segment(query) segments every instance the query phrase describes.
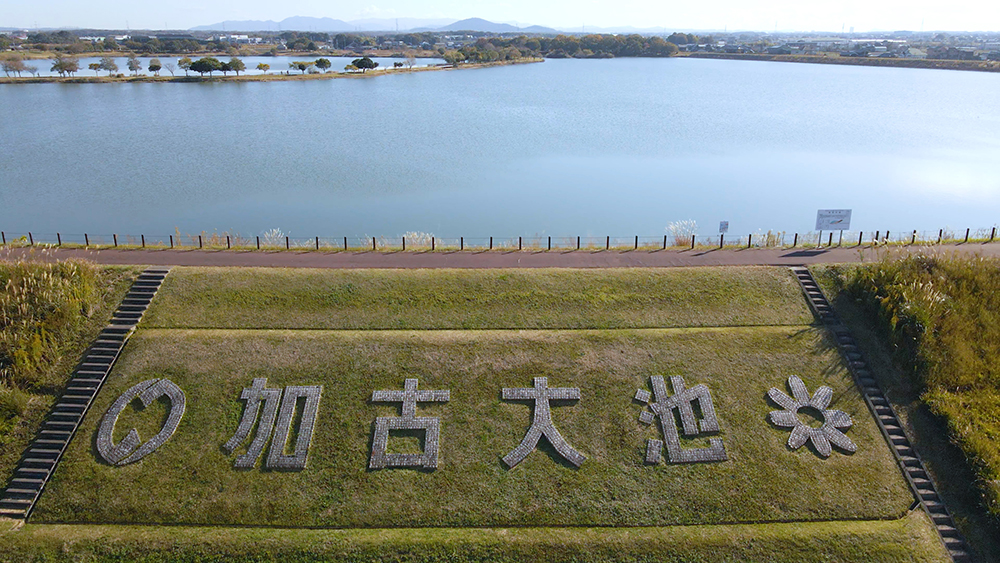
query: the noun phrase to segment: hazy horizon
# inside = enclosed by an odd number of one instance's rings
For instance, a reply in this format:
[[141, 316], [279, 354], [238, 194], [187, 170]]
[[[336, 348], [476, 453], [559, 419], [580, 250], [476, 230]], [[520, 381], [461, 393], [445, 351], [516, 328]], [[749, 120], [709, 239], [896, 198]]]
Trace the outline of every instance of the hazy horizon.
[[961, 0], [946, 6], [927, 0], [891, 0], [875, 5], [859, 0], [847, 0], [834, 5], [806, 5], [788, 0], [749, 3], [738, 0], [720, 0], [709, 10], [687, 3], [666, 3], [649, 0], [592, 0], [584, 3], [556, 0], [544, 3], [515, 0], [499, 3], [476, 0], [423, 0], [418, 3], [390, 0], [364, 5], [314, 0], [291, 0], [278, 4], [256, 0], [210, 0], [206, 1], [182, 0], [167, 4], [150, 4], [111, 0], [96, 0], [86, 3], [63, 0], [44, 0], [31, 3], [14, 3], [5, 7], [1, 27], [24, 28], [167, 29], [178, 30], [236, 20], [281, 20], [296, 16], [339, 19], [347, 22], [363, 19], [451, 19], [456, 21], [476, 17], [495, 22], [526, 26], [535, 25], [568, 31], [603, 28], [633, 27], [640, 29], [661, 28], [665, 30], [817, 32], [868, 31], [1000, 31], [1000, 3], [991, 4]]

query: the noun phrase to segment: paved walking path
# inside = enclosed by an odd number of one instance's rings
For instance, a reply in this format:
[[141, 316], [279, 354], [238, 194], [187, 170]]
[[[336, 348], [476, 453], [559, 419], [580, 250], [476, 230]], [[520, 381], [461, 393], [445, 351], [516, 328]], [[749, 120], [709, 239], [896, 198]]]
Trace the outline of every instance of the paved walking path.
[[919, 253], [973, 255], [1000, 257], [1000, 243], [970, 243], [952, 245], [872, 247], [838, 247], [818, 249], [711, 249], [651, 251], [588, 250], [460, 251], [371, 251], [367, 252], [192, 250], [144, 249], [62, 249], [0, 248], [0, 259], [32, 255], [43, 260], [85, 259], [104, 264], [174, 266], [206, 266], [328, 268], [578, 268], [677, 267], [743, 265], [765, 265], [790, 266], [823, 263], [845, 263], [875, 260], [887, 253], [902, 255]]

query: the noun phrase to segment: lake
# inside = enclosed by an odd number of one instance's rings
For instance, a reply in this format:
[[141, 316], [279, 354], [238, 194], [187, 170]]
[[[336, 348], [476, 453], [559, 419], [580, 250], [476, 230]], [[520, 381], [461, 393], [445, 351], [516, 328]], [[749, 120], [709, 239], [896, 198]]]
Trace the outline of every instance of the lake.
[[0, 229], [7, 232], [172, 234], [223, 231], [253, 235], [276, 228], [295, 236], [393, 236], [415, 231], [443, 236], [662, 236], [671, 222], [695, 220], [700, 234], [717, 233], [719, 220], [729, 220], [731, 233], [811, 231], [817, 208], [853, 208], [853, 229], [906, 231], [989, 227], [997, 223], [1000, 193], [1000, 74], [971, 72], [675, 58], [669, 59], [561, 60], [484, 69], [400, 74], [373, 78], [259, 83], [184, 83], [0, 85]]

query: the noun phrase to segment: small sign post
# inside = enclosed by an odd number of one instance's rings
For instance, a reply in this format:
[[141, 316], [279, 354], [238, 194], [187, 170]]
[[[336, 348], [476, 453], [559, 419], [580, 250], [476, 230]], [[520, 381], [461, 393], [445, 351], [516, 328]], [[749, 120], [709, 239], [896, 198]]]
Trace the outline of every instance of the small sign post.
[[729, 221], [720, 221], [719, 227], [720, 237], [720, 244], [719, 249], [723, 248], [724, 244], [724, 234], [728, 232], [729, 226]]
[[824, 230], [839, 230], [842, 240], [843, 230], [849, 230], [850, 226], [852, 211], [851, 209], [821, 209], [817, 211], [815, 228], [819, 233], [818, 246], [822, 245], [822, 234]]

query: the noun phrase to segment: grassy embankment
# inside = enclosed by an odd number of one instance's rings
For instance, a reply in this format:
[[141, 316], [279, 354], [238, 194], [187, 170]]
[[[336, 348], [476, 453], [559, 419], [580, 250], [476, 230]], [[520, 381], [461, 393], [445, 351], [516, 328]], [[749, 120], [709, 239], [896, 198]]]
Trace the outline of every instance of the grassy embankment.
[[873, 371], [902, 415], [963, 530], [984, 561], [1000, 561], [1000, 476], [1000, 332], [996, 319], [1000, 298], [1000, 261], [992, 259], [924, 256], [898, 259], [889, 256], [873, 264], [821, 268], [817, 271], [831, 292], [839, 296], [833, 302], [855, 332], [865, 336], [866, 354], [873, 359]]
[[542, 58], [532, 58], [509, 61], [501, 61], [485, 63], [465, 63], [458, 65], [447, 65], [416, 67], [411, 69], [401, 68], [380, 68], [364, 72], [331, 72], [311, 74], [301, 73], [283, 74], [279, 72], [268, 74], [249, 74], [226, 76], [201, 76], [197, 75], [183, 76], [150, 76], [146, 75], [113, 77], [109, 76], [41, 77], [0, 77], [0, 84], [67, 83], [143, 83], [147, 82], [164, 83], [236, 82], [259, 82], [309, 80], [321, 80], [341, 78], [359, 79], [380, 76], [421, 72], [486, 68], [491, 67], [543, 62]]
[[[809, 315], [796, 283], [783, 268], [566, 271], [315, 271], [178, 268], [168, 277], [144, 324], [126, 349], [27, 527], [3, 535], [4, 555], [19, 560], [378, 560], [552, 560], [801, 561], [821, 555], [837, 561], [942, 561], [944, 552], [922, 514], [906, 512], [912, 499], [837, 353]], [[253, 377], [268, 377], [269, 386], [323, 384], [324, 393], [307, 469], [302, 472], [237, 471], [219, 446], [233, 434], [243, 407], [238, 395]], [[730, 459], [724, 464], [643, 465], [644, 441], [656, 433], [635, 420], [642, 406], [631, 398], [654, 374], [683, 375], [689, 385], [710, 385]], [[113, 468], [96, 462], [91, 443], [97, 420], [118, 393], [140, 380], [167, 375], [188, 393], [187, 411], [178, 431], [157, 453], [132, 466]], [[442, 418], [442, 446], [438, 471], [366, 471], [373, 418], [398, 412], [398, 406], [369, 404], [371, 390], [400, 388], [404, 377], [419, 377], [422, 389], [451, 389], [450, 403], [421, 405], [417, 413]], [[822, 459], [807, 448], [789, 452], [786, 433], [768, 424], [765, 391], [795, 373], [813, 389], [824, 383], [835, 389], [834, 407], [852, 414], [856, 425], [847, 433], [859, 446], [858, 453]], [[528, 405], [500, 400], [500, 387], [529, 385], [533, 376], [548, 376], [552, 385], [581, 387], [582, 400], [552, 409], [556, 426], [588, 459], [579, 470], [569, 467], [545, 445], [509, 472], [499, 458], [519, 442], [531, 419]], [[349, 530], [314, 530], [108, 526], [111, 522], [275, 526], [348, 526]], [[116, 440], [131, 426], [148, 437], [162, 418], [125, 411]], [[392, 438], [395, 451], [414, 451], [416, 442]]]
[[90, 342], [109, 320], [118, 302], [125, 293], [137, 269], [125, 267], [97, 267], [86, 262], [36, 263], [28, 260], [8, 261], [0, 259], [0, 481], [6, 484], [16, 463], [66, 382], [73, 366]]
[[695, 58], [762, 61], [846, 65], [932, 69], [945, 70], [958, 70], [992, 72], [1000, 72], [1000, 61], [970, 61], [926, 59], [888, 58], [866, 57], [842, 57], [838, 54], [820, 55], [792, 55], [709, 53], [692, 53], [680, 55]]

